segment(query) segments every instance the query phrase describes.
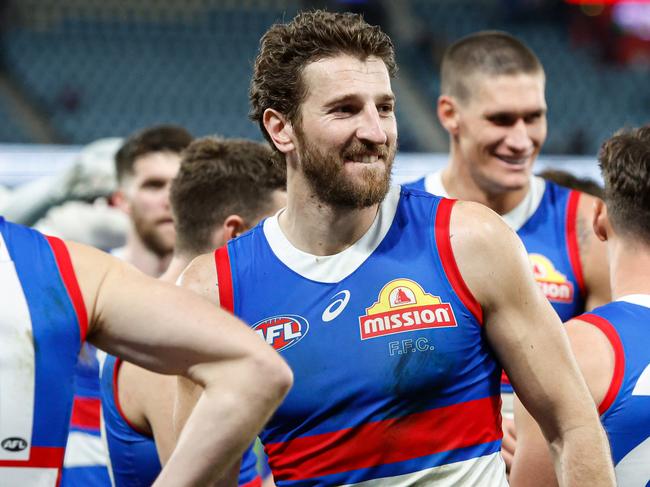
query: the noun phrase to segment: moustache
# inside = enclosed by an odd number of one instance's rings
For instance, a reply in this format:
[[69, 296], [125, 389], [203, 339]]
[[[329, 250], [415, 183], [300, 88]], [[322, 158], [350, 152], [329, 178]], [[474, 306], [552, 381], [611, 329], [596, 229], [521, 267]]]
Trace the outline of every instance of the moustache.
[[358, 141], [353, 141], [343, 150], [343, 158], [350, 160], [357, 160], [365, 156], [376, 156], [386, 161], [390, 153], [390, 148], [385, 144], [378, 145], [365, 143]]

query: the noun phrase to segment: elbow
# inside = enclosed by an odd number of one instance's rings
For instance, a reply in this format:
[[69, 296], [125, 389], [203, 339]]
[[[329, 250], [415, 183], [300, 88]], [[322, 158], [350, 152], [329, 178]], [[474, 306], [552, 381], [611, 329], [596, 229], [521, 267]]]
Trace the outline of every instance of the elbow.
[[288, 393], [293, 384], [293, 374], [291, 369], [284, 359], [274, 350], [269, 348], [263, 355], [257, 355], [252, 359], [255, 363], [254, 368], [258, 371], [260, 387], [279, 404]]

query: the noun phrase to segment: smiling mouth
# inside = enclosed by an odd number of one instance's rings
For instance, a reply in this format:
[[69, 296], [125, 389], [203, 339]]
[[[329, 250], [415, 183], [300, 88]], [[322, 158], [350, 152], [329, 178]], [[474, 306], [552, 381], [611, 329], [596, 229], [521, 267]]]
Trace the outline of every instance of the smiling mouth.
[[529, 155], [521, 157], [503, 156], [495, 155], [495, 157], [504, 162], [511, 165], [523, 165], [527, 163], [530, 159], [531, 156]]
[[358, 156], [346, 157], [346, 161], [357, 163], [365, 164], [369, 164], [378, 162], [381, 160], [380, 156], [376, 155], [365, 155], [363, 156]]

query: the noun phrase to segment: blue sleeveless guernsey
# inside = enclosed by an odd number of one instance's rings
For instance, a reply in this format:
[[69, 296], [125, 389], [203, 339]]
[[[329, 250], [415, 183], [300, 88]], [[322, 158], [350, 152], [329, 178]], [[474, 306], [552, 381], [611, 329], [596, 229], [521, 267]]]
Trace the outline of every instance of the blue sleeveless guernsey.
[[533, 274], [543, 292], [563, 321], [571, 319], [584, 311], [584, 286], [576, 228], [578, 203], [581, 192], [568, 189], [547, 181], [542, 199], [537, 209], [517, 232], [527, 250], [533, 269]]
[[[577, 235], [577, 212], [580, 192], [562, 187], [549, 181], [545, 181], [539, 202], [536, 207], [525, 200], [520, 204], [531, 209], [524, 216], [524, 222], [514, 228], [528, 253], [534, 276], [540, 288], [563, 322], [568, 320], [584, 312], [585, 292]], [[445, 193], [437, 173], [433, 173], [428, 183], [427, 178], [422, 178], [406, 185], [409, 189]], [[512, 387], [504, 372], [502, 379], [502, 393], [512, 393]], [[536, 181], [541, 179], [536, 177], [532, 180], [530, 193], [534, 192]], [[512, 226], [507, 215], [503, 218]]]
[[596, 326], [605, 334], [614, 349], [615, 363], [612, 381], [605, 397], [599, 407], [602, 422], [609, 439], [616, 471], [617, 485], [624, 487], [633, 486], [646, 486], [650, 484], [650, 347], [648, 343], [648, 334], [650, 327], [650, 296], [645, 294], [645, 305], [622, 301], [611, 302], [577, 318]]
[[[154, 439], [146, 433], [140, 431], [127, 420], [120, 407], [117, 384], [118, 374], [122, 361], [114, 356], [107, 355], [102, 367], [101, 380], [101, 392], [102, 408], [106, 438], [110, 460], [109, 466], [115, 487], [147, 487], [151, 485], [161, 471], [161, 467]], [[261, 486], [261, 479], [256, 470], [256, 456], [250, 447], [244, 454], [241, 465], [239, 481], [239, 487], [256, 487]]]
[[[482, 310], [465, 285], [454, 261], [449, 236], [449, 219], [453, 201], [394, 187], [388, 194], [370, 230], [356, 243], [337, 256], [321, 257], [307, 255], [290, 246], [277, 226], [277, 217], [271, 218], [215, 252], [221, 304], [245, 321], [289, 362], [295, 376], [292, 390], [261, 434], [277, 486], [377, 485], [373, 479], [385, 479], [383, 485], [506, 485], [504, 467], [500, 455], [499, 377], [500, 368], [482, 335]], [[309, 265], [302, 270], [282, 253], [301, 254]]]
[[[527, 217], [522, 225], [513, 228], [521, 239], [529, 255], [535, 278], [541, 289], [560, 317], [564, 322], [584, 312], [584, 297], [585, 291], [576, 230], [578, 204], [581, 193], [558, 185], [546, 180], [543, 194], [539, 203]], [[422, 191], [430, 190], [435, 194], [435, 187], [442, 184], [434, 178], [434, 173], [429, 187], [427, 187], [427, 178], [422, 178], [408, 184], [404, 187]], [[439, 187], [438, 192], [445, 197], [444, 188]]]
[[101, 439], [100, 424], [100, 418], [99, 365], [96, 348], [86, 342], [82, 349], [75, 369], [74, 380], [74, 396], [72, 413], [61, 482], [61, 487], [110, 487], [111, 483], [106, 465], [107, 457], [106, 448]]
[[86, 310], [66, 246], [60, 239], [47, 238], [38, 232], [6, 221], [0, 217], [0, 289], [2, 293], [2, 305], [0, 309], [0, 438], [0, 485], [5, 486], [57, 486], [60, 479], [73, 399], [73, 371], [88, 327]]

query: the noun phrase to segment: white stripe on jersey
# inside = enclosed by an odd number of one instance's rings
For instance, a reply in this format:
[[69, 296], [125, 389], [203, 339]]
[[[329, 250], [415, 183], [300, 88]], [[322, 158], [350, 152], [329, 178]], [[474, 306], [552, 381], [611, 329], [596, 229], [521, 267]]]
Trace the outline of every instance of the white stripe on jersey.
[[0, 484], [4, 487], [55, 487], [58, 475], [58, 469], [54, 468], [37, 468], [15, 467], [3, 467], [1, 470], [2, 483]]
[[455, 486], [472, 487], [508, 487], [505, 470], [505, 466], [499, 451], [493, 454], [431, 468], [403, 475], [370, 480], [348, 485], [341, 487], [408, 487], [418, 485], [435, 485], [439, 487], [451, 487]]
[[[35, 357], [31, 319], [27, 303], [14, 264], [11, 260], [3, 238], [0, 233], [0, 294], [2, 298], [0, 308], [0, 460], [28, 460], [30, 455], [33, 425], [35, 386]], [[22, 485], [37, 485], [29, 483]]]
[[107, 461], [107, 456], [106, 449], [102, 441], [100, 436], [96, 436], [77, 431], [71, 431], [68, 437], [64, 462], [64, 468], [79, 467], [106, 466]]

